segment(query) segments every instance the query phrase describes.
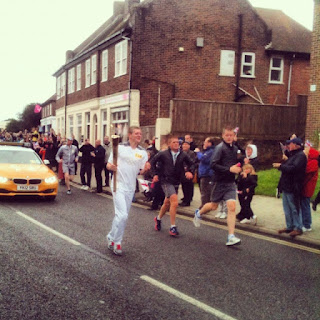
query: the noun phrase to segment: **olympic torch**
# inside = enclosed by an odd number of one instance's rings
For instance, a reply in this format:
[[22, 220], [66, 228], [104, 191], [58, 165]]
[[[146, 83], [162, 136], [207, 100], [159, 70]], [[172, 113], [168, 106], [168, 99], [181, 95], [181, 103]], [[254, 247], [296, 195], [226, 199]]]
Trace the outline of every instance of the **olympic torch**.
[[[118, 148], [120, 136], [116, 135], [112, 135], [111, 138], [112, 138], [113, 156], [113, 163], [116, 167], [117, 166], [118, 154]], [[113, 192], [116, 192], [116, 188], [117, 184], [116, 185], [117, 175], [117, 171], [114, 171], [113, 174]]]

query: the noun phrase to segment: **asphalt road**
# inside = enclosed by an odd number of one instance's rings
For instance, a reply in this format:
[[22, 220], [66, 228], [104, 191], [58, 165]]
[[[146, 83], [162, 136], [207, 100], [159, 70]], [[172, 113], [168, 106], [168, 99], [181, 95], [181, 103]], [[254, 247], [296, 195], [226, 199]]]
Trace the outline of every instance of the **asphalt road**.
[[113, 207], [111, 198], [73, 188], [71, 197], [65, 194], [65, 188], [61, 187], [56, 202], [40, 201], [36, 199], [0, 200], [0, 319], [194, 319], [309, 319], [320, 319], [320, 255], [316, 252], [308, 252], [305, 248], [289, 247], [285, 241], [270, 241], [241, 233], [242, 245], [230, 248], [225, 246], [226, 230], [210, 225], [203, 225], [197, 230], [188, 218], [178, 218], [177, 223], [181, 236], [174, 238], [169, 236], [169, 216], [164, 218], [162, 232], [154, 231], [153, 213], [140, 206], [132, 206], [123, 243], [124, 256], [120, 257], [114, 255], [107, 249], [105, 237], [111, 226], [113, 215]]

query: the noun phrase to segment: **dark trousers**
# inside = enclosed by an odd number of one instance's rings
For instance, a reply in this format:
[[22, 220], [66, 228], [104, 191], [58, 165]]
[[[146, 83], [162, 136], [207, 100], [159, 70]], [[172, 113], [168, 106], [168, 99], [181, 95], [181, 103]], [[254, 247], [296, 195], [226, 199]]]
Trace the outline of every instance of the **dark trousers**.
[[201, 177], [200, 180], [200, 184], [199, 184], [201, 196], [201, 209], [206, 203], [210, 202], [211, 195], [213, 183], [212, 185], [212, 177]]
[[102, 174], [103, 166], [99, 165], [97, 166], [95, 166], [95, 175], [97, 187], [97, 192], [102, 192]]
[[250, 219], [254, 214], [251, 208], [251, 204], [253, 196], [253, 194], [238, 194], [238, 198], [241, 206], [241, 210], [239, 214], [237, 215], [237, 219], [242, 220], [245, 218]]
[[107, 165], [106, 163], [104, 167], [105, 177], [105, 185], [108, 186], [109, 186], [110, 171], [108, 170], [106, 166]]
[[[87, 185], [89, 188], [91, 185], [92, 167], [92, 164], [90, 163], [81, 163], [80, 176], [82, 185]], [[86, 183], [85, 175], [87, 175], [87, 181]]]
[[165, 198], [165, 195], [161, 186], [160, 182], [156, 182], [154, 185], [153, 191], [152, 192], [153, 200], [152, 205], [152, 209], [156, 210], [160, 207], [158, 206], [162, 206], [163, 203]]
[[182, 183], [182, 189], [184, 197], [183, 202], [183, 203], [190, 204], [193, 198], [194, 192], [194, 184], [192, 180], [185, 182]]
[[315, 205], [319, 204], [320, 202], [320, 190], [317, 194], [317, 195], [314, 201]]

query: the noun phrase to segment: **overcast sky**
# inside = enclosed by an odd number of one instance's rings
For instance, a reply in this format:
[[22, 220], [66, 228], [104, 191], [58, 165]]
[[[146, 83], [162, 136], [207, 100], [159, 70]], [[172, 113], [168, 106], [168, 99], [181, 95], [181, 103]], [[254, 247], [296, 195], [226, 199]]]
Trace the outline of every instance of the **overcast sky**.
[[[33, 102], [43, 103], [55, 93], [55, 78], [51, 75], [65, 63], [65, 51], [76, 48], [80, 43], [100, 26], [112, 15], [113, 5], [113, 0], [91, 0], [87, 2], [76, 0], [7, 0], [2, 3], [0, 14], [1, 70], [0, 86], [1, 90], [0, 121], [10, 118], [17, 118], [18, 113], [22, 112], [25, 106]], [[313, 17], [313, 0], [249, 0], [253, 6], [267, 8], [280, 9], [300, 23], [311, 30]]]

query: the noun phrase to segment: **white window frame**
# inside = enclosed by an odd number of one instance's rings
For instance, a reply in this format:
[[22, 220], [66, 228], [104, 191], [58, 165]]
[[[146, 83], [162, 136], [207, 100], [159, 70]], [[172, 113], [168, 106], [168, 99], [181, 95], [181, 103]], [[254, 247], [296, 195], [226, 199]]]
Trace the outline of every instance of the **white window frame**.
[[124, 40], [119, 43], [115, 45], [115, 77], [118, 77], [126, 74], [127, 72], [127, 67], [128, 45], [128, 41], [126, 40]]
[[235, 69], [235, 51], [233, 50], [221, 50], [220, 57], [220, 71], [219, 76], [225, 76], [234, 77], [235, 75], [234, 71]]
[[49, 114], [51, 117], [52, 113], [52, 105], [50, 102], [49, 107]]
[[104, 50], [102, 53], [102, 68], [101, 73], [102, 71], [101, 79], [102, 79], [101, 81], [103, 82], [108, 80], [108, 50]]
[[76, 125], [77, 131], [76, 129], [77, 135], [76, 137], [78, 141], [80, 141], [82, 133], [82, 114], [80, 113], [81, 114], [76, 114]]
[[71, 137], [73, 136], [74, 132], [74, 119], [73, 115], [70, 115], [69, 118], [69, 133]]
[[80, 91], [81, 89], [81, 64], [79, 64], [78, 63], [76, 72], [77, 74], [77, 91]]
[[91, 128], [90, 123], [90, 112], [86, 112], [85, 115], [85, 138], [90, 140], [90, 132]]
[[91, 57], [91, 85], [92, 85], [96, 84], [97, 78], [97, 56], [96, 54]]
[[61, 76], [61, 97], [65, 96], [66, 92], [66, 76], [65, 71]]
[[63, 116], [61, 119], [61, 133], [64, 137], [65, 135], [65, 119]]
[[[270, 62], [269, 79], [269, 83], [276, 84], [283, 84], [284, 65], [284, 58], [281, 56], [273, 56], [270, 58]], [[280, 79], [278, 80], [272, 80], [271, 77], [272, 71], [276, 71], [280, 72]], [[273, 59], [280, 59], [280, 67], [277, 67], [273, 66]]]
[[59, 76], [58, 78], [57, 76], [56, 85], [56, 92], [57, 98], [58, 100], [61, 96], [61, 76]]
[[73, 69], [68, 70], [68, 94], [73, 93], [75, 90], [75, 68], [71, 68]]
[[[241, 77], [250, 78], [254, 78], [255, 76], [255, 53], [249, 52], [244, 52], [242, 53], [241, 64]], [[246, 56], [250, 56], [251, 58], [251, 62], [246, 62]], [[249, 73], [251, 74], [249, 74], [243, 70], [246, 68], [249, 68], [251, 72]]]
[[102, 111], [101, 109], [101, 127], [102, 131], [101, 134], [102, 138], [107, 135], [108, 123], [108, 113], [107, 109], [103, 109]]
[[86, 88], [90, 87], [91, 77], [91, 59], [87, 59], [85, 63], [85, 77], [86, 75], [85, 82], [85, 86]]

